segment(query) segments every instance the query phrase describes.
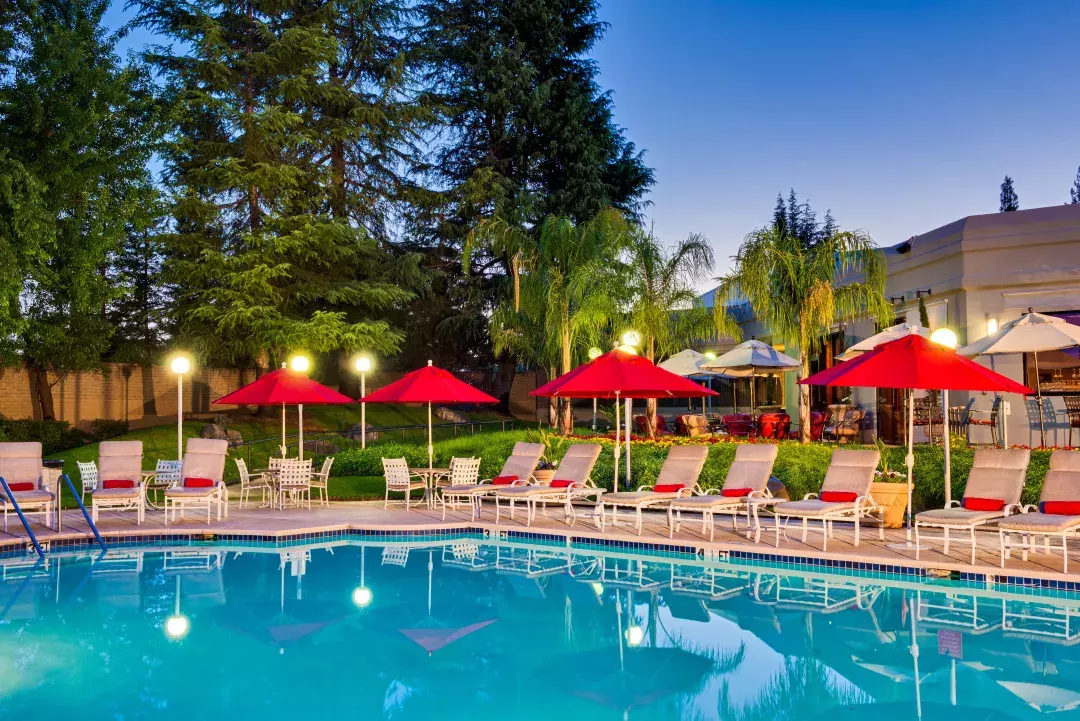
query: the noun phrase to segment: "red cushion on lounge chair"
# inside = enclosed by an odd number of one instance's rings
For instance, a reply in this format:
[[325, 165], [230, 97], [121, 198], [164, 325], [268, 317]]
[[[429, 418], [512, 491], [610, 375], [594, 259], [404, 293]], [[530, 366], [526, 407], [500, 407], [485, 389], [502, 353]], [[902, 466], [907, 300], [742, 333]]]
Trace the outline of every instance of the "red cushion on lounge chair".
[[34, 482], [15, 482], [7, 484], [12, 492], [23, 491], [31, 491], [36, 490], [37, 486]]
[[1005, 505], [1005, 501], [998, 499], [990, 499], [974, 497], [965, 497], [962, 503], [964, 509], [975, 511], [1001, 511]]
[[819, 496], [819, 500], [826, 502], [852, 502], [856, 500], [858, 496], [857, 492], [849, 491], [822, 491]]
[[510, 485], [519, 480], [517, 475], [507, 475], [505, 476], [500, 476], [492, 478], [492, 485]]
[[184, 487], [191, 488], [197, 488], [212, 487], [215, 483], [213, 479], [209, 478], [195, 477], [189, 477], [184, 480]]
[[102, 489], [122, 488], [126, 488], [130, 489], [135, 487], [135, 481], [128, 479], [108, 479], [101, 482]]
[[725, 497], [745, 497], [749, 495], [754, 491], [750, 488], [739, 488], [735, 489], [721, 489], [721, 495]]
[[685, 488], [685, 484], [675, 483], [670, 484], [662, 484], [654, 486], [654, 491], [658, 493], [676, 493]]
[[1080, 501], [1047, 501], [1040, 504], [1041, 513], [1053, 515], [1080, 515]]
[[549, 487], [556, 488], [566, 488], [574, 485], [577, 481], [569, 480], [554, 480], [550, 483]]

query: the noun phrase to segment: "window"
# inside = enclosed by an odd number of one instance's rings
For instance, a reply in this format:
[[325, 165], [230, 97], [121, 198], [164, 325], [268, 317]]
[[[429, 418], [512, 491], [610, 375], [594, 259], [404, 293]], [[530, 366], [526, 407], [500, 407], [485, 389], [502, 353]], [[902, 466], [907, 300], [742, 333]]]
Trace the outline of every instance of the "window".
[[[1041, 385], [1041, 390], [1044, 395], [1080, 394], [1080, 348], [1040, 352], [1037, 357], [1038, 367], [1038, 379]], [[1025, 384], [1032, 388], [1036, 388], [1035, 355], [1029, 353], [1024, 355], [1025, 368], [1024, 379]], [[1080, 325], [1080, 311], [1071, 311], [1067, 312], [1045, 314], [1065, 319], [1070, 324]]]

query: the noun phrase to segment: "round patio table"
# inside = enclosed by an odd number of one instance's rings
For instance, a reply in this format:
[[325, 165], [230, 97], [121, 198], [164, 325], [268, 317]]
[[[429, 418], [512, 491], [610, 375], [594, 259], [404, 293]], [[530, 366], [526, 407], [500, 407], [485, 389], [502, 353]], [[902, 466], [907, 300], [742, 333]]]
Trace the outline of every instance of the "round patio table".
[[429, 508], [434, 507], [434, 496], [435, 484], [438, 478], [449, 476], [450, 468], [425, 468], [409, 468], [410, 472], [425, 477], [425, 493], [424, 500]]

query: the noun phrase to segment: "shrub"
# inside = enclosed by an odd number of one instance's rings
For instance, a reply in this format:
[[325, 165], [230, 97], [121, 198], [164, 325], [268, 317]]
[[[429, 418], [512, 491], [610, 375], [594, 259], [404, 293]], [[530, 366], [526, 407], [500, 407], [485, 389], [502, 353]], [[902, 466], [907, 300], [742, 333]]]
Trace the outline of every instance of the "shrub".
[[90, 435], [84, 431], [73, 427], [67, 421], [48, 421], [27, 419], [11, 420], [0, 420], [0, 440], [11, 442], [41, 442], [43, 449], [43, 454], [47, 455], [79, 446], [90, 441]]

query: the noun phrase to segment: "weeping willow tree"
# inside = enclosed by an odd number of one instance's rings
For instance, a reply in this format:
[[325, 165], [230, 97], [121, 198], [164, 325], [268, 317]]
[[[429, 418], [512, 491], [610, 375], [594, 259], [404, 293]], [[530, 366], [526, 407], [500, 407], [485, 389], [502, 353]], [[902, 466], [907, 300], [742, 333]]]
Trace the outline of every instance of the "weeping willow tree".
[[[884, 296], [886, 265], [885, 257], [870, 236], [858, 231], [841, 231], [822, 238], [810, 247], [781, 227], [770, 226], [751, 232], [740, 245], [732, 271], [718, 279], [714, 317], [718, 334], [741, 339], [742, 332], [729, 309], [740, 303], [749, 303], [757, 319], [771, 331], [774, 339], [797, 346], [800, 363], [800, 379], [809, 376], [809, 357], [818, 350], [834, 324], [868, 317], [885, 326], [892, 317], [892, 309]], [[810, 398], [808, 386], [799, 386], [799, 434], [801, 442], [808, 443], [810, 435]]]
[[[625, 271], [620, 261], [634, 238], [634, 227], [619, 210], [604, 210], [586, 223], [576, 223], [567, 217], [549, 216], [531, 233], [494, 222], [480, 235], [512, 258], [511, 269], [512, 294], [494, 310], [491, 320], [491, 335], [496, 353], [509, 352], [520, 361], [545, 367], [551, 377], [569, 372], [576, 364], [585, 361], [588, 347], [597, 343], [619, 315]], [[572, 433], [573, 419], [569, 403], [558, 404], [558, 418], [552, 421], [565, 433]]]
[[[700, 338], [708, 336], [713, 329], [712, 318], [698, 298], [697, 283], [707, 279], [713, 268], [713, 251], [703, 236], [694, 234], [667, 249], [654, 235], [638, 232], [629, 248], [626, 286], [630, 294], [629, 323], [642, 337], [642, 352], [651, 362], [670, 354]], [[649, 399], [645, 405], [649, 438], [655, 434], [656, 399]]]

